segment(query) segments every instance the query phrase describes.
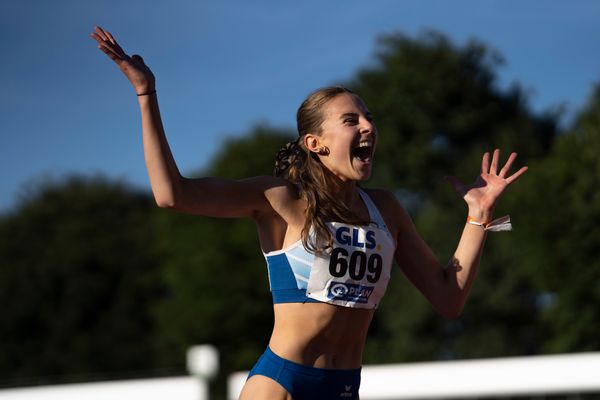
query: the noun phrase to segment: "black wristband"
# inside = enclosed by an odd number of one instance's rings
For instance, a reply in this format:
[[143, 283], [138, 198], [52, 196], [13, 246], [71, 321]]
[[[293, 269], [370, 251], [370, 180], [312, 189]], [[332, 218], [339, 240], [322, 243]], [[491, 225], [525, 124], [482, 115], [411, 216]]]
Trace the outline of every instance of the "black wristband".
[[137, 94], [138, 97], [143, 96], [154, 94], [156, 93], [156, 90], [151, 90], [153, 91], [143, 93]]

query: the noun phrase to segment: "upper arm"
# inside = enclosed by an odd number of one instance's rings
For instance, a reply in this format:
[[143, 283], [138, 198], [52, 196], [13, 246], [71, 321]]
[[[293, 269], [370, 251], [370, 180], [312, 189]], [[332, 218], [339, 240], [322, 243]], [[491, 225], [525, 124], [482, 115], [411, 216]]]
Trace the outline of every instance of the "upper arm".
[[395, 236], [397, 244], [394, 257], [396, 262], [409, 280], [427, 299], [438, 311], [443, 304], [443, 297], [445, 282], [445, 274], [444, 269], [434, 254], [431, 249], [418, 233], [409, 215], [396, 198], [392, 195], [390, 195], [394, 198], [390, 199], [394, 224]]
[[261, 176], [240, 180], [231, 180], [211, 177], [194, 179], [183, 178], [174, 203], [170, 208], [189, 213], [207, 216], [232, 218], [237, 217], [244, 217], [255, 218], [263, 214], [278, 212], [275, 208], [286, 201], [286, 196], [292, 196], [290, 183], [280, 178], [268, 176]]

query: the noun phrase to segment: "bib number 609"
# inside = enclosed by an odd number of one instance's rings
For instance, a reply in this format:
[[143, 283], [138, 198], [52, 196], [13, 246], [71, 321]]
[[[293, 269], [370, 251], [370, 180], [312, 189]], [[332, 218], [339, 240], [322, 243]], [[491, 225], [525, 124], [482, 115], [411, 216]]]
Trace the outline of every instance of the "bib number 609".
[[345, 276], [347, 272], [351, 279], [359, 281], [366, 277], [367, 281], [371, 283], [376, 283], [379, 279], [381, 275], [383, 263], [382, 257], [378, 254], [374, 253], [367, 258], [367, 254], [361, 251], [353, 251], [349, 256], [348, 252], [343, 248], [336, 248], [332, 251], [329, 266], [330, 274], [334, 277], [340, 278]]

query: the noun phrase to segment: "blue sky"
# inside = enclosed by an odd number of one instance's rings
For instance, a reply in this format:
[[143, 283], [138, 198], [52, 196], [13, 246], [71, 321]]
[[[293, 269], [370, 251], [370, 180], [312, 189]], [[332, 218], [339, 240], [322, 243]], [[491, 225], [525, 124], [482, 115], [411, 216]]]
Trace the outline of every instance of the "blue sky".
[[532, 107], [539, 111], [562, 104], [567, 108], [566, 120], [587, 100], [592, 84], [600, 81], [600, 2], [589, 0], [517, 1], [443, 0], [307, 0], [299, 2], [271, 0], [158, 1], [4, 0], [0, 4], [0, 118], [2, 125], [0, 136], [0, 212], [18, 205], [19, 197], [40, 182], [70, 174], [101, 174], [148, 189], [141, 144], [139, 116], [135, 94], [126, 80], [88, 37], [95, 24], [112, 31], [127, 52], [142, 54], [155, 73], [164, 123], [179, 167], [184, 173], [206, 166], [225, 138], [246, 133], [252, 125], [266, 121], [274, 126], [293, 127], [296, 107], [313, 88], [349, 79], [358, 68], [372, 64], [377, 36], [400, 31], [413, 37], [426, 29], [435, 29], [449, 36], [459, 46], [471, 38], [478, 38], [501, 52], [508, 64], [499, 71], [503, 88], [518, 80], [529, 92]]

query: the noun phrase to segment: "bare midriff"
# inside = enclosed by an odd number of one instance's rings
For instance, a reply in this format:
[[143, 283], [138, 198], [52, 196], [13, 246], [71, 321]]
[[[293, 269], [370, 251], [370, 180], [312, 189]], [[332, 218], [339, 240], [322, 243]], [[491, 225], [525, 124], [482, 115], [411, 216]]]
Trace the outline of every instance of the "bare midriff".
[[307, 366], [330, 369], [352, 369], [359, 368], [362, 363], [362, 356], [368, 329], [373, 316], [374, 311], [370, 310], [344, 307], [321, 303], [280, 303], [274, 305], [275, 323], [269, 346], [274, 353], [288, 360]]

